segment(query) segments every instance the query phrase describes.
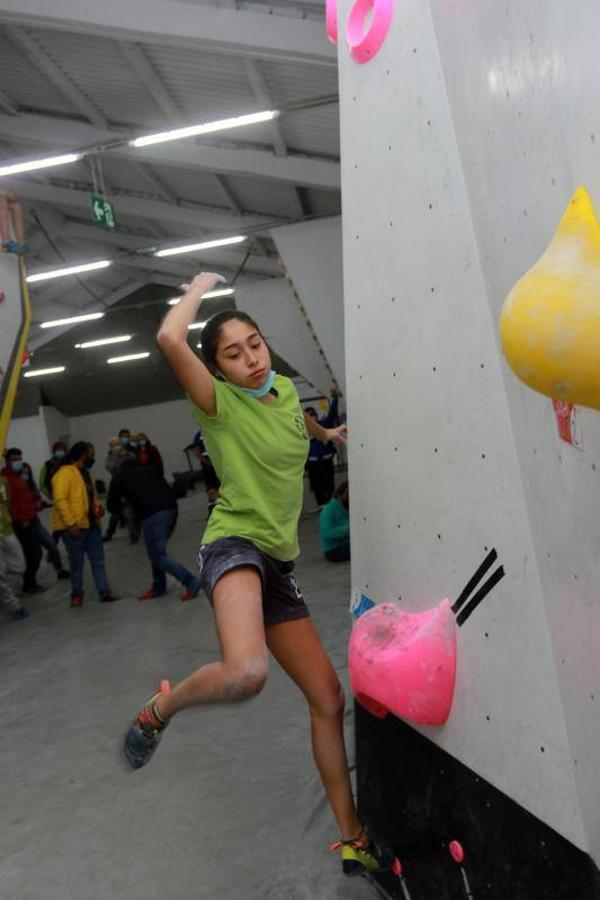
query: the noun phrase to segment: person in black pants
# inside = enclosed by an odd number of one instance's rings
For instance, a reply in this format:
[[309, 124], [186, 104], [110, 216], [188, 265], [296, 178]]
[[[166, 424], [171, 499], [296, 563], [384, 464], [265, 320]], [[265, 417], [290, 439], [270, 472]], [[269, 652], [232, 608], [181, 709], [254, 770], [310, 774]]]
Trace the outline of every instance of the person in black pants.
[[186, 601], [197, 595], [200, 589], [200, 582], [189, 570], [168, 555], [166, 545], [174, 530], [177, 519], [177, 505], [173, 490], [154, 466], [142, 463], [133, 453], [120, 464], [111, 481], [107, 501], [108, 512], [117, 512], [124, 500], [129, 502], [141, 519], [141, 528], [152, 569], [152, 586], [140, 596], [139, 600], [151, 600], [167, 593], [166, 573], [171, 574], [182, 583], [185, 589], [181, 599]]
[[[335, 447], [333, 443], [323, 444], [315, 438], [311, 438], [307, 464], [307, 470], [310, 486], [315, 498], [318, 508], [323, 507], [332, 497], [335, 485], [334, 467]], [[304, 408], [304, 413], [317, 421], [324, 428], [333, 428], [339, 424], [338, 415], [338, 398], [335, 394], [331, 400], [327, 415], [319, 417], [315, 408], [311, 406]]]

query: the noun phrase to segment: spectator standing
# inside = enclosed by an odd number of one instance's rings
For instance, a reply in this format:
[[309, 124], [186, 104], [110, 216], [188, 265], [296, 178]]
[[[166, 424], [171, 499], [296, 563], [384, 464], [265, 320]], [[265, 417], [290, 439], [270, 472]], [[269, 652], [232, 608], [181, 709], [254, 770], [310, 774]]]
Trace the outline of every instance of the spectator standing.
[[137, 456], [132, 455], [123, 461], [111, 481], [107, 503], [109, 511], [120, 509], [123, 499], [129, 501], [140, 517], [142, 532], [152, 569], [152, 586], [138, 599], [149, 600], [166, 594], [166, 573], [171, 574], [183, 584], [185, 589], [181, 599], [186, 601], [197, 595], [200, 589], [200, 582], [188, 569], [168, 555], [166, 545], [174, 530], [177, 519], [177, 504], [173, 490], [153, 465], [143, 464]]
[[202, 436], [202, 432], [199, 429], [194, 436], [191, 446], [193, 452], [200, 464], [203, 475], [208, 504], [207, 520], [209, 518], [215, 506], [220, 495], [220, 488], [221, 482], [215, 470], [207, 450]]
[[102, 602], [114, 601], [119, 599], [111, 590], [106, 574], [103, 547], [99, 524], [103, 512], [90, 471], [95, 461], [94, 447], [90, 444], [80, 441], [73, 446], [67, 456], [65, 463], [54, 476], [52, 484], [54, 502], [53, 511], [53, 530], [61, 531], [69, 554], [71, 569], [71, 606], [80, 607], [84, 601], [83, 575], [85, 556], [89, 560], [95, 584]]
[[[63, 567], [57, 540], [54, 535], [50, 534], [38, 517], [34, 524], [35, 530], [42, 546], [47, 552], [47, 560], [54, 568], [60, 581], [69, 578], [70, 572]], [[23, 467], [21, 475], [27, 486], [34, 500], [38, 512], [52, 504], [46, 503], [34, 480], [31, 467], [27, 462], [23, 462]]]
[[140, 462], [144, 465], [152, 465], [157, 471], [160, 476], [164, 477], [164, 467], [161, 455], [157, 447], [153, 445], [145, 433], [142, 432], [132, 437], [132, 441], [136, 449]]
[[[318, 507], [324, 506], [332, 497], [335, 485], [334, 474], [334, 457], [337, 450], [332, 442], [325, 444], [311, 436], [307, 465], [309, 483]], [[324, 428], [329, 429], [339, 425], [338, 408], [338, 396], [333, 394], [326, 416], [318, 416], [316, 408], [310, 406], [305, 408], [304, 412]]]
[[23, 574], [23, 560], [20, 548], [17, 540], [14, 536], [9, 508], [9, 491], [6, 479], [0, 475], [0, 606], [17, 621], [27, 618], [29, 614], [16, 597], [8, 578], [10, 574]]
[[52, 502], [52, 489], [51, 484], [52, 478], [58, 469], [63, 464], [68, 448], [64, 442], [59, 441], [52, 444], [52, 454], [50, 458], [44, 462], [39, 474], [39, 488], [48, 501]]
[[320, 545], [326, 559], [331, 562], [341, 562], [350, 560], [349, 486], [346, 480], [334, 492], [334, 496], [322, 509], [319, 518], [319, 529]]

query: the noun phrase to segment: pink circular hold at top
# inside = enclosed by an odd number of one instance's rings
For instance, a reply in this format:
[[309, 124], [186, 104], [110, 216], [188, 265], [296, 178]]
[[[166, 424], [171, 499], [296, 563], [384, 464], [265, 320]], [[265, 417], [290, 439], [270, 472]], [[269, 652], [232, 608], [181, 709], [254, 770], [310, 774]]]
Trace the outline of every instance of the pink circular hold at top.
[[333, 44], [337, 46], [338, 40], [338, 25], [337, 4], [337, 0], [326, 0], [326, 32], [329, 39]]
[[[376, 56], [384, 42], [390, 27], [392, 17], [394, 0], [356, 0], [348, 18], [346, 29], [346, 37], [352, 58], [359, 63], [367, 63]], [[372, 19], [369, 26], [365, 31], [365, 21], [372, 10]]]

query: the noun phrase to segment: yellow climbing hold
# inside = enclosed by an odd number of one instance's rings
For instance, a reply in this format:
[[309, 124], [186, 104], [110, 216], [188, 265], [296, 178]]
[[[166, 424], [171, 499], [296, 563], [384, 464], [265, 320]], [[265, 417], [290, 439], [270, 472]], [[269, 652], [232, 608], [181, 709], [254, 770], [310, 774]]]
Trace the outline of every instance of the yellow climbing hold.
[[575, 192], [552, 240], [542, 257], [517, 283], [505, 301], [500, 320], [500, 337], [506, 359], [517, 376], [533, 389], [555, 399], [600, 409], [600, 226], [586, 188], [581, 187]]

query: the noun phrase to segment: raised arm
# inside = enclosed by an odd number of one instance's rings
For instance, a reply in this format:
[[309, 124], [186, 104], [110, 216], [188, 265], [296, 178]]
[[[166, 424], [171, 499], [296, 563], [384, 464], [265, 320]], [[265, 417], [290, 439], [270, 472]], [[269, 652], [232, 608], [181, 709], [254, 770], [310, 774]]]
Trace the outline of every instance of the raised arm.
[[209, 416], [215, 415], [216, 409], [216, 401], [213, 376], [188, 344], [188, 326], [195, 320], [204, 295], [225, 279], [215, 273], [202, 273], [194, 278], [190, 285], [184, 285], [185, 292], [180, 302], [172, 308], [165, 318], [157, 335], [157, 342], [179, 382], [195, 404]]

